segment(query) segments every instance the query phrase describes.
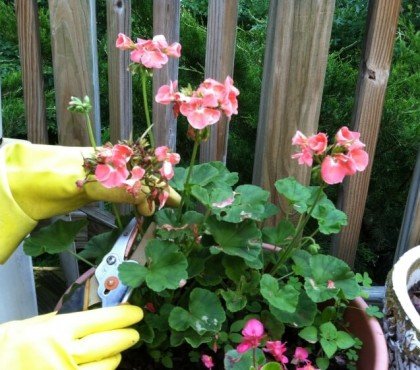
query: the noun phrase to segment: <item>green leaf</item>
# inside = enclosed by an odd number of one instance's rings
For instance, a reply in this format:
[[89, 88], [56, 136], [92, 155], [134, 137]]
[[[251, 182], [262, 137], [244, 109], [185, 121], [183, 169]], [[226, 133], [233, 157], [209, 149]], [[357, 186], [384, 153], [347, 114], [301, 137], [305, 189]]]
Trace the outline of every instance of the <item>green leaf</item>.
[[221, 294], [226, 303], [226, 308], [231, 312], [237, 312], [241, 310], [246, 306], [247, 302], [247, 301], [246, 297], [239, 293], [240, 292], [229, 290], [223, 290], [222, 289]]
[[277, 318], [283, 322], [291, 325], [295, 327], [302, 327], [310, 325], [313, 323], [317, 312], [317, 307], [315, 303], [309, 298], [306, 292], [302, 291], [299, 296], [297, 306], [295, 311], [290, 313], [283, 310], [278, 309], [274, 307], [270, 307], [271, 311]]
[[122, 282], [126, 285], [130, 287], [135, 288], [143, 284], [144, 281], [148, 272], [147, 268], [133, 261], [128, 261], [122, 263], [118, 268], [118, 275]]
[[231, 280], [237, 284], [246, 273], [247, 267], [243, 259], [239, 257], [224, 255], [222, 259], [222, 264], [225, 269], [226, 276]]
[[82, 219], [83, 220], [70, 221], [58, 220], [51, 224], [38, 230], [38, 231], [32, 233], [31, 236], [25, 239], [23, 246], [25, 253], [30, 256], [35, 257], [45, 253], [53, 254], [63, 252], [72, 246], [75, 238], [81, 229], [87, 225], [87, 221]]
[[274, 205], [268, 206], [267, 201], [270, 193], [257, 186], [253, 185], [240, 185], [235, 190], [235, 196], [233, 204], [222, 208], [216, 207], [212, 208], [213, 213], [217, 215], [218, 220], [221, 220], [233, 223], [239, 223], [246, 219], [250, 219], [258, 221], [262, 221], [267, 218], [277, 213], [277, 209]]
[[215, 241], [218, 245], [217, 248], [229, 255], [242, 257], [244, 259], [250, 261], [254, 261], [259, 257], [261, 250], [261, 233], [254, 221], [246, 220], [239, 224], [233, 224], [216, 220], [214, 217], [210, 217], [206, 223]]
[[175, 167], [174, 170], [174, 176], [170, 181], [169, 183], [171, 187], [175, 189], [175, 190], [182, 191], [184, 190], [184, 185], [186, 178], [186, 169], [182, 167]]
[[190, 294], [189, 307], [189, 312], [180, 307], [175, 307], [171, 312], [169, 316], [169, 324], [174, 330], [181, 331], [185, 330], [188, 326], [195, 330], [200, 335], [201, 335], [208, 331], [211, 332], [215, 332], [220, 331], [222, 323], [226, 320], [225, 312], [216, 294], [207, 290], [199, 288], [195, 288]]
[[262, 229], [263, 235], [263, 240], [268, 243], [276, 245], [282, 245], [289, 237], [289, 239], [293, 236], [295, 232], [295, 228], [293, 224], [289, 221], [284, 219], [278, 223], [276, 227], [266, 227]]
[[190, 184], [194, 184], [202, 186], [204, 186], [211, 182], [213, 179], [219, 175], [219, 171], [213, 166], [209, 163], [203, 163], [205, 164], [195, 165], [193, 168], [190, 180], [189, 181]]
[[167, 368], [173, 368], [173, 363], [172, 358], [168, 355], [164, 355], [161, 360], [163, 366]]
[[335, 341], [328, 340], [323, 338], [321, 338], [320, 341], [321, 346], [328, 358], [330, 358], [334, 355], [337, 350], [337, 345]]
[[308, 277], [312, 276], [312, 272], [310, 262], [311, 258], [311, 254], [309, 252], [299, 249], [293, 251], [293, 253], [291, 257], [294, 263], [293, 267], [292, 265], [293, 270], [296, 274], [304, 277]]
[[311, 196], [311, 192], [308, 187], [301, 185], [297, 180], [292, 177], [289, 177], [276, 181], [275, 186], [278, 193], [282, 195], [286, 198], [296, 211], [303, 213], [307, 211], [307, 203]]
[[329, 362], [330, 362], [328, 358], [322, 357], [318, 357], [316, 360], [316, 364], [320, 370], [327, 370], [329, 366]]
[[384, 314], [380, 311], [379, 307], [370, 305], [366, 308], [366, 312], [368, 316], [375, 317], [380, 319], [384, 317]]
[[[305, 277], [305, 289], [310, 298], [315, 302], [322, 302], [332, 298], [336, 297], [340, 289], [344, 294], [346, 298], [350, 300], [355, 298], [360, 295], [361, 290], [354, 277], [354, 274], [345, 262], [332, 256], [318, 254], [310, 257], [311, 277]], [[333, 283], [334, 287], [328, 288], [328, 282]]]
[[332, 340], [336, 340], [337, 338], [337, 330], [334, 324], [330, 322], [328, 322], [320, 325], [319, 330], [320, 328], [320, 335], [325, 339]]
[[267, 330], [269, 336], [271, 340], [281, 340], [285, 330], [285, 326], [284, 326], [283, 322], [279, 321], [272, 313], [266, 310], [265, 310], [261, 312], [261, 321], [263, 322], [264, 326]]
[[[230, 350], [225, 354], [224, 361], [224, 366], [225, 370], [250, 370], [253, 365], [253, 351], [248, 351], [240, 355], [236, 350]], [[256, 362], [257, 366], [263, 365], [265, 361], [265, 355], [261, 349], [257, 348], [255, 351]]]
[[363, 286], [368, 288], [371, 287], [372, 281], [372, 280], [367, 272], [364, 272], [362, 276], [360, 273], [356, 273], [355, 278], [356, 276], [356, 280], [360, 285], [360, 282]]
[[184, 255], [179, 251], [177, 246], [171, 242], [154, 239], [148, 242], [145, 252], [147, 261], [146, 267], [130, 262], [125, 262], [119, 266], [119, 275], [123, 283], [132, 287], [137, 287], [145, 280], [148, 287], [156, 292], [160, 292], [166, 289], [178, 289], [180, 280], [188, 278], [187, 269], [188, 264]]
[[178, 289], [180, 280], [188, 278], [187, 270], [188, 264], [185, 256], [181, 253], [176, 245], [170, 242], [153, 239], [148, 242], [145, 251], [147, 262], [147, 268], [148, 272], [146, 276], [146, 282], [149, 288], [157, 292], [159, 292], [165, 289]]
[[91, 238], [88, 242], [85, 247], [78, 255], [86, 259], [95, 261], [95, 264], [99, 264], [102, 260], [105, 255], [111, 250], [119, 236], [121, 232], [119, 229], [114, 229], [114, 230], [97, 235]]
[[310, 343], [316, 343], [318, 340], [318, 329], [314, 326], [308, 326], [299, 331], [298, 335], [305, 340]]
[[205, 206], [210, 207], [210, 196], [208, 191], [204, 188], [198, 185], [193, 185], [191, 188], [191, 195], [192, 195]]
[[352, 336], [346, 332], [342, 331], [338, 331], [337, 334], [337, 339], [336, 341], [338, 348], [343, 349], [347, 349], [353, 346], [354, 346], [355, 342]]
[[289, 285], [285, 285], [280, 288], [277, 279], [268, 274], [264, 274], [261, 279], [260, 284], [260, 290], [263, 297], [274, 307], [282, 310], [288, 312], [294, 312], [297, 306], [299, 297], [299, 291], [294, 288], [295, 287]]
[[268, 362], [260, 369], [263, 370], [281, 370], [284, 368], [279, 364], [281, 363], [275, 362]]

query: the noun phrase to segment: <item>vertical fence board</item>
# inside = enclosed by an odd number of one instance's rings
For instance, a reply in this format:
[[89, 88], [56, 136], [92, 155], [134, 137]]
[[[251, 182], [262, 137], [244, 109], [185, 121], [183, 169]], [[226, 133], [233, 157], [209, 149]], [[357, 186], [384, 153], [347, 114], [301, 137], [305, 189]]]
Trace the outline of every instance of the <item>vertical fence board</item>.
[[[238, 0], [209, 0], [208, 11], [205, 69], [205, 77], [214, 79], [218, 81], [223, 82], [228, 75], [233, 76], [233, 71], [236, 41], [236, 32], [238, 9]], [[216, 160], [226, 162], [227, 145], [229, 126], [227, 119], [224, 117], [216, 124], [211, 126], [209, 140], [201, 145], [200, 152], [200, 162], [206, 162]]]
[[280, 0], [271, 2], [268, 25], [262, 89], [253, 176], [253, 182], [272, 192], [271, 201], [279, 205], [279, 199], [273, 185], [277, 179], [292, 176], [306, 184], [309, 180], [310, 171], [308, 167], [298, 165], [296, 161], [291, 160], [293, 149], [290, 141], [297, 129], [307, 134], [313, 134], [317, 131], [328, 53], [335, 1], [331, 0], [321, 1], [310, 0], [300, 1]]
[[381, 119], [385, 93], [388, 80], [399, 13], [402, 0], [389, 1], [385, 0], [370, 0], [367, 21], [367, 30], [363, 54], [359, 72], [359, 77], [356, 92], [355, 106], [352, 119], [352, 129], [360, 132], [363, 141], [366, 145], [366, 149], [370, 157], [370, 162], [366, 170], [345, 180], [339, 199], [339, 206], [348, 216], [348, 225], [334, 238], [332, 251], [334, 255], [353, 265], [356, 253], [368, 190], [372, 166]]
[[[169, 58], [169, 63], [162, 68], [154, 71], [153, 76], [153, 121], [154, 125], [153, 130], [157, 146], [165, 145], [169, 146], [172, 150], [176, 150], [176, 144], [177, 122], [172, 110], [172, 105], [163, 105], [155, 102], [154, 97], [157, 93], [159, 87], [163, 85], [168, 84], [170, 80], [174, 81], [178, 79], [178, 70], [179, 60], [175, 58]], [[165, 36], [169, 44], [175, 42], [179, 42], [180, 24], [180, 0], [153, 0], [153, 34], [157, 35], [161, 34]]]
[[420, 244], [420, 150], [419, 150], [411, 184], [408, 197], [401, 228], [396, 251], [394, 258], [394, 262], [398, 261], [399, 257], [403, 255], [406, 251]]
[[48, 143], [44, 90], [44, 85], [42, 75], [41, 52], [37, 0], [15, 0], [15, 6], [19, 43], [20, 60], [22, 72], [25, 112], [28, 138], [31, 142], [38, 143]]
[[127, 70], [130, 60], [128, 51], [120, 51], [115, 46], [118, 33], [123, 33], [131, 37], [131, 0], [107, 0], [107, 27], [108, 49], [108, 77], [109, 99], [110, 135], [111, 141], [115, 144], [118, 140], [125, 139], [129, 139], [132, 135], [132, 75]]
[[82, 97], [86, 95], [90, 97], [93, 109], [91, 115], [95, 135], [98, 142], [100, 138], [99, 91], [97, 56], [95, 1], [91, 0], [86, 1], [76, 0], [49, 0], [53, 61], [57, 116], [60, 143], [64, 145], [90, 145], [83, 115], [68, 112], [67, 107], [71, 96]]

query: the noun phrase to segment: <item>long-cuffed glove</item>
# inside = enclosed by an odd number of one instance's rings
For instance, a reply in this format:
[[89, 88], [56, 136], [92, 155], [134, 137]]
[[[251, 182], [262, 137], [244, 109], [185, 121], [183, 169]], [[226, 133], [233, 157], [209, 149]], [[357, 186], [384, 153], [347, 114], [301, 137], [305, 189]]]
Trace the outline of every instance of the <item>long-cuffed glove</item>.
[[143, 313], [139, 307], [127, 305], [74, 313], [59, 315], [55, 313], [40, 316], [25, 320], [9, 322], [0, 326], [0, 369], [9, 370], [109, 370], [117, 368], [121, 358], [120, 352], [134, 345], [139, 339], [138, 331], [126, 327], [134, 324], [142, 319]]
[[[71, 211], [91, 202], [100, 200], [121, 203], [128, 203], [135, 204], [139, 212], [144, 215], [149, 215], [153, 212], [147, 204], [146, 195], [142, 191], [136, 198], [121, 188], [107, 189], [98, 182], [88, 182], [82, 188], [76, 187], [76, 181], [84, 179], [83, 158], [89, 156], [93, 153], [93, 149], [88, 147], [69, 147], [31, 144], [25, 141], [14, 141], [6, 139], [0, 149], [0, 264], [4, 262], [28, 233], [34, 228], [39, 220], [44, 219]], [[176, 206], [181, 198], [174, 190], [169, 189], [168, 205]]]

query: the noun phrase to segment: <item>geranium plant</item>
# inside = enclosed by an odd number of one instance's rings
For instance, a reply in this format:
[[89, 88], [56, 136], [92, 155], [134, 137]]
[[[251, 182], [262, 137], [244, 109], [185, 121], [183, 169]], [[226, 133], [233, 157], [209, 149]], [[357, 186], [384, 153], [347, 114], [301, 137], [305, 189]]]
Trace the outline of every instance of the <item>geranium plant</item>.
[[[358, 134], [343, 126], [329, 143], [326, 133], [319, 133], [308, 137], [298, 131], [291, 141], [298, 149], [293, 156], [300, 164], [312, 167], [313, 185], [305, 186], [291, 177], [278, 180], [274, 187], [288, 205], [287, 214], [274, 226], [267, 226], [265, 221], [279, 213], [278, 208], [269, 202], [269, 192], [255, 185], [237, 185], [239, 175], [229, 171], [222, 162], [195, 164], [200, 144], [208, 138], [210, 125], [217, 125], [223, 114], [229, 118], [238, 112], [238, 90], [228, 75], [223, 82], [207, 79], [194, 90], [191, 86], [179, 89], [177, 80], [159, 88], [155, 100], [162, 104], [172, 104], [175, 114], [185, 116], [189, 124], [188, 135], [194, 145], [188, 168], [176, 167], [181, 157], [164, 146], [155, 148], [150, 120], [147, 112], [148, 131], [137, 141], [129, 140], [96, 148], [94, 156], [84, 159], [86, 178], [79, 181], [77, 186], [84, 186], [86, 181], [100, 181], [106, 188], [121, 187], [134, 196], [147, 188], [149, 210], [158, 209], [144, 224], [155, 223], [156, 228], [145, 249], [146, 265], [126, 262], [120, 266], [119, 277], [127, 285], [135, 289], [131, 302], [145, 309], [145, 316], [139, 327], [142, 346], [154, 360], [169, 368], [177, 365], [174, 358], [184, 354], [183, 364], [192, 361], [191, 368], [262, 369], [324, 369], [345, 364], [349, 368], [354, 368], [361, 342], [350, 333], [343, 319], [343, 313], [350, 301], [365, 294], [362, 288], [371, 282], [366, 275], [354, 274], [346, 263], [330, 255], [321, 254], [315, 238], [317, 233], [328, 235], [338, 233], [347, 222], [347, 216], [335, 207], [324, 192], [326, 187], [343, 181], [345, 177], [364, 170], [368, 163], [368, 156]], [[176, 43], [169, 45], [163, 36], [156, 36], [151, 40], [138, 39], [136, 43], [121, 33], [115, 43], [118, 48], [130, 51], [132, 73], [140, 73], [143, 81], [150, 76], [152, 68], [160, 68], [172, 57], [179, 57], [181, 46]], [[165, 208], [168, 185], [183, 196], [179, 208]], [[99, 250], [89, 249], [89, 253], [80, 252], [82, 257], [100, 259], [113, 244], [109, 242]], [[90, 102], [74, 98], [70, 110], [86, 114]], [[144, 102], [148, 113], [146, 92], [144, 88]]]

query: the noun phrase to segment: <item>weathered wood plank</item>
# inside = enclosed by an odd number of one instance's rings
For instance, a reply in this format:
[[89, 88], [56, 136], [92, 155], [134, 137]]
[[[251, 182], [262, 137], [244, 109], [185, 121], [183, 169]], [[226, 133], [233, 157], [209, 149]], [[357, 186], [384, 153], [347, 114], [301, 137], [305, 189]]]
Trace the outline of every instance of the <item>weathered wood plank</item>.
[[410, 188], [399, 237], [394, 259], [395, 264], [401, 256], [408, 250], [420, 244], [420, 150], [419, 150]]
[[108, 76], [109, 98], [110, 136], [112, 142], [115, 143], [119, 140], [124, 139], [128, 139], [132, 137], [133, 118], [132, 117], [132, 75], [127, 70], [130, 60], [128, 51], [121, 51], [114, 46], [119, 32], [130, 36], [131, 32], [131, 0], [107, 0], [107, 28], [108, 50]]
[[32, 258], [23, 253], [23, 249], [21, 245], [17, 250], [5, 264], [0, 266], [0, 289], [1, 293], [0, 316], [0, 324], [8, 321], [24, 319], [37, 315], [37, 306], [36, 299], [34, 278], [32, 270]]
[[359, 131], [370, 157], [370, 163], [364, 172], [355, 175], [346, 179], [343, 185], [338, 204], [343, 211], [348, 215], [348, 224], [338, 235], [334, 237], [332, 250], [333, 254], [352, 265], [354, 261], [365, 207], [373, 161], [381, 119], [385, 93], [388, 80], [401, 1], [370, 0], [367, 21], [367, 31], [356, 91], [356, 101], [353, 113], [351, 128], [355, 131]]
[[28, 140], [34, 143], [48, 143], [47, 127], [46, 122], [46, 113], [44, 93], [44, 84], [42, 76], [41, 50], [39, 29], [38, 6], [36, 0], [15, 0], [15, 7], [18, 29], [20, 60], [22, 72], [25, 112], [26, 119]]
[[[223, 82], [228, 75], [233, 77], [233, 72], [236, 41], [236, 32], [238, 9], [238, 0], [209, 0], [206, 47], [205, 68], [205, 77], [214, 79], [218, 81]], [[225, 116], [219, 122], [211, 127], [209, 140], [201, 145], [200, 150], [200, 162], [206, 162], [216, 160], [226, 162], [228, 134], [229, 130], [229, 123]]]
[[[177, 121], [173, 113], [171, 105], [166, 106], [155, 102], [154, 98], [157, 93], [159, 87], [163, 85], [168, 84], [170, 80], [174, 81], [178, 79], [178, 72], [179, 60], [176, 58], [169, 58], [169, 63], [162, 68], [154, 71], [153, 76], [153, 121], [154, 125], [153, 130], [157, 146], [166, 145], [175, 151], [176, 145]], [[157, 35], [161, 34], [165, 36], [169, 44], [175, 42], [179, 42], [180, 24], [180, 0], [153, 0], [153, 34]]]
[[82, 97], [86, 95], [90, 97], [93, 108], [91, 118], [96, 138], [99, 144], [100, 138], [99, 92], [96, 34], [96, 25], [95, 4], [94, 0], [83, 1], [79, 0], [49, 0], [54, 76], [56, 99], [57, 119], [60, 143], [64, 145], [90, 145], [83, 116], [79, 114], [73, 114], [66, 109], [71, 96]]
[[293, 176], [303, 183], [309, 183], [310, 169], [290, 159], [293, 152], [291, 140], [297, 129], [307, 134], [313, 134], [317, 131], [328, 53], [335, 2], [334, 0], [317, 1], [313, 0], [298, 1], [280, 0], [271, 2], [269, 16], [263, 78], [253, 176], [253, 183], [271, 191], [271, 201], [279, 205], [279, 199], [273, 184], [277, 179], [289, 176]]

